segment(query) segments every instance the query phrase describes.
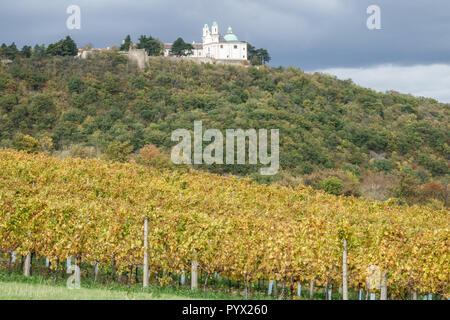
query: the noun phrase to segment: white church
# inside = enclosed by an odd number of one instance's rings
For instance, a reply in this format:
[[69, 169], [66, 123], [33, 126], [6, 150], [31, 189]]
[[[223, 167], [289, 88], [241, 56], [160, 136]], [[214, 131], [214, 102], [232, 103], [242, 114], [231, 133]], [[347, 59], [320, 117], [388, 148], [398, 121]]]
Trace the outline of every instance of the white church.
[[[248, 60], [247, 49], [247, 43], [239, 41], [238, 37], [233, 33], [231, 27], [228, 28], [226, 35], [222, 36], [219, 32], [219, 28], [217, 22], [213, 22], [211, 29], [211, 31], [207, 23], [203, 28], [202, 44], [192, 43], [194, 49], [192, 55], [187, 56], [191, 58], [198, 58], [219, 60], [232, 62], [245, 62]], [[165, 43], [164, 46], [164, 56], [169, 56], [172, 44]]]

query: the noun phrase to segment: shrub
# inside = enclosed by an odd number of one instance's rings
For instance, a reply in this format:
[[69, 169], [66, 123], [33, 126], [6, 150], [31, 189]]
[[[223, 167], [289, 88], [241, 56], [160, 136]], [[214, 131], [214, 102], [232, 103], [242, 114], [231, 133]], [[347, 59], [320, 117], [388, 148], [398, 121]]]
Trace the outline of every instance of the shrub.
[[390, 161], [385, 159], [380, 159], [382, 160], [374, 160], [373, 164], [378, 171], [383, 171], [387, 173], [388, 173], [393, 169], [395, 168], [395, 165], [391, 162]]
[[34, 72], [30, 74], [27, 79], [27, 82], [29, 86], [32, 90], [40, 90], [44, 86], [47, 81], [48, 80], [46, 76], [42, 74], [37, 72]]
[[333, 194], [337, 195], [341, 194], [343, 188], [342, 183], [342, 182], [339, 178], [335, 177], [330, 177], [323, 179], [319, 184], [319, 188], [331, 194]]
[[68, 82], [68, 86], [69, 92], [74, 93], [81, 93], [82, 90], [84, 85], [83, 81], [78, 76], [74, 76], [70, 78]]
[[105, 156], [107, 160], [115, 161], [120, 162], [126, 162], [129, 158], [130, 153], [133, 151], [133, 146], [131, 146], [129, 142], [119, 143], [121, 142], [111, 142], [107, 147], [105, 150]]
[[11, 94], [6, 94], [8, 95], [0, 96], [0, 108], [5, 111], [8, 112], [10, 112], [14, 106], [18, 104], [19, 102], [17, 95]]
[[153, 159], [159, 155], [160, 155], [160, 151], [159, 150], [156, 146], [152, 144], [147, 144], [149, 145], [146, 145], [139, 150], [139, 154], [143, 161], [147, 163], [150, 163]]
[[446, 202], [447, 197], [447, 193], [445, 188], [441, 183], [432, 181], [432, 182], [427, 183], [420, 186], [420, 198], [422, 202], [428, 201], [432, 199], [436, 199], [441, 201]]
[[38, 141], [34, 138], [28, 135], [19, 134], [14, 140], [14, 147], [18, 150], [24, 151], [28, 153], [36, 153], [40, 151], [40, 145]]

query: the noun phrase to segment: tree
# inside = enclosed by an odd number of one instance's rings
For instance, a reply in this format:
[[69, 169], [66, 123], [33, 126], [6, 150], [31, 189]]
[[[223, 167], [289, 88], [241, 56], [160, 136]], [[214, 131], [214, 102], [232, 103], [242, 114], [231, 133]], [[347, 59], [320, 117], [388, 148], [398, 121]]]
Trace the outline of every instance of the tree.
[[264, 64], [270, 62], [271, 58], [267, 50], [263, 48], [256, 49], [256, 48], [249, 43], [247, 43], [247, 48], [248, 58], [252, 65], [259, 65]]
[[401, 199], [405, 199], [407, 201], [411, 201], [417, 200], [419, 183], [418, 178], [413, 176], [410, 171], [403, 168], [401, 168], [399, 175], [398, 185], [391, 190], [394, 196]]
[[17, 47], [14, 42], [8, 47], [7, 46], [6, 53], [6, 57], [9, 59], [14, 60], [15, 58], [19, 53], [19, 51]]
[[256, 55], [252, 56], [252, 57], [250, 61], [252, 65], [261, 65], [261, 61], [260, 58]]
[[43, 85], [44, 86], [48, 79], [45, 75], [39, 72], [31, 72], [27, 77], [27, 82], [29, 86], [32, 90], [37, 90], [42, 89]]
[[130, 35], [127, 35], [120, 47], [120, 50], [123, 51], [128, 51], [131, 45], [132, 44]]
[[162, 55], [163, 51], [163, 45], [159, 40], [152, 37], [151, 36], [147, 37], [143, 35], [139, 38], [139, 43], [137, 44], [137, 48], [140, 49], [145, 49], [149, 56], [158, 56]]
[[40, 45], [35, 45], [32, 52], [32, 56], [38, 58], [43, 58], [47, 56], [47, 50], [44, 44]]
[[107, 160], [115, 161], [120, 162], [125, 162], [127, 161], [130, 154], [133, 150], [133, 146], [131, 146], [129, 142], [127, 142], [121, 143], [116, 141], [110, 143], [105, 150], [105, 156]]
[[38, 141], [34, 138], [28, 135], [25, 135], [21, 134], [16, 137], [14, 141], [14, 145], [17, 150], [21, 150], [26, 152], [29, 153], [35, 153], [39, 152], [40, 148], [40, 145]]
[[68, 83], [68, 87], [70, 92], [73, 93], [81, 93], [82, 90], [84, 85], [83, 81], [77, 76], [73, 76], [69, 79]]
[[76, 44], [73, 39], [72, 40], [70, 36], [67, 36], [65, 40], [63, 42], [66, 55], [72, 56], [76, 56], [78, 53], [78, 49]]
[[0, 57], [6, 57], [7, 52], [7, 48], [8, 48], [6, 44], [4, 43], [3, 42], [0, 48]]
[[25, 45], [25, 47], [24, 45], [21, 51], [22, 56], [27, 57], [25, 58], [30, 58], [32, 54], [32, 50], [31, 46], [29, 46]]
[[72, 40], [70, 36], [67, 36], [65, 40], [60, 40], [59, 42], [52, 44], [49, 45], [47, 49], [47, 53], [50, 55], [57, 56], [73, 56], [77, 55], [78, 51], [76, 43]]
[[257, 52], [254, 46], [253, 46], [249, 43], [247, 43], [247, 52], [249, 61], [253, 61], [254, 56], [256, 56]]
[[264, 64], [270, 62], [271, 58], [267, 50], [265, 49], [261, 48], [257, 50], [257, 55], [260, 59], [261, 63]]
[[172, 55], [179, 56], [185, 56], [192, 55], [193, 51], [194, 48], [193, 48], [192, 44], [187, 43], [180, 37], [174, 42], [170, 51], [171, 56]]
[[335, 177], [328, 177], [321, 181], [319, 185], [319, 188], [329, 193], [337, 195], [341, 194], [342, 188], [343, 190], [342, 182], [339, 178]]

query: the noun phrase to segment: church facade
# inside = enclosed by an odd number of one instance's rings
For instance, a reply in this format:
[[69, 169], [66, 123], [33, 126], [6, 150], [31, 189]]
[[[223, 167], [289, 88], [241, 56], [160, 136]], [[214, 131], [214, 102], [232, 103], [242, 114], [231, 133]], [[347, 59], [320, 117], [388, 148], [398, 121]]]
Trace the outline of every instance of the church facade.
[[[191, 58], [201, 58], [217, 60], [243, 62], [248, 60], [247, 47], [247, 43], [239, 41], [238, 37], [233, 33], [231, 27], [228, 28], [227, 32], [223, 37], [219, 32], [219, 28], [217, 22], [213, 22], [211, 29], [206, 23], [203, 29], [202, 43], [200, 44], [193, 42], [194, 49], [192, 55], [187, 56]], [[172, 44], [164, 44], [164, 56], [169, 56]]]

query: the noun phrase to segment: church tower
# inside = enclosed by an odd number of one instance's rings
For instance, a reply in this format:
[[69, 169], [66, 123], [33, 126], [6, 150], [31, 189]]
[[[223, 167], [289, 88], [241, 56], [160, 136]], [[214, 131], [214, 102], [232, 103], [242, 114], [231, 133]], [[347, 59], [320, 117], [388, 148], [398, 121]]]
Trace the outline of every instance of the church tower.
[[210, 42], [210, 39], [207, 38], [210, 38], [210, 32], [208, 24], [205, 24], [203, 28], [203, 32], [202, 41], [204, 44]]
[[205, 24], [203, 28], [203, 37], [205, 37], [210, 34], [209, 28], [208, 24]]
[[214, 21], [212, 25], [211, 35], [212, 39], [212, 42], [217, 43], [219, 42], [219, 36], [220, 38], [219, 32], [219, 28], [217, 22]]

